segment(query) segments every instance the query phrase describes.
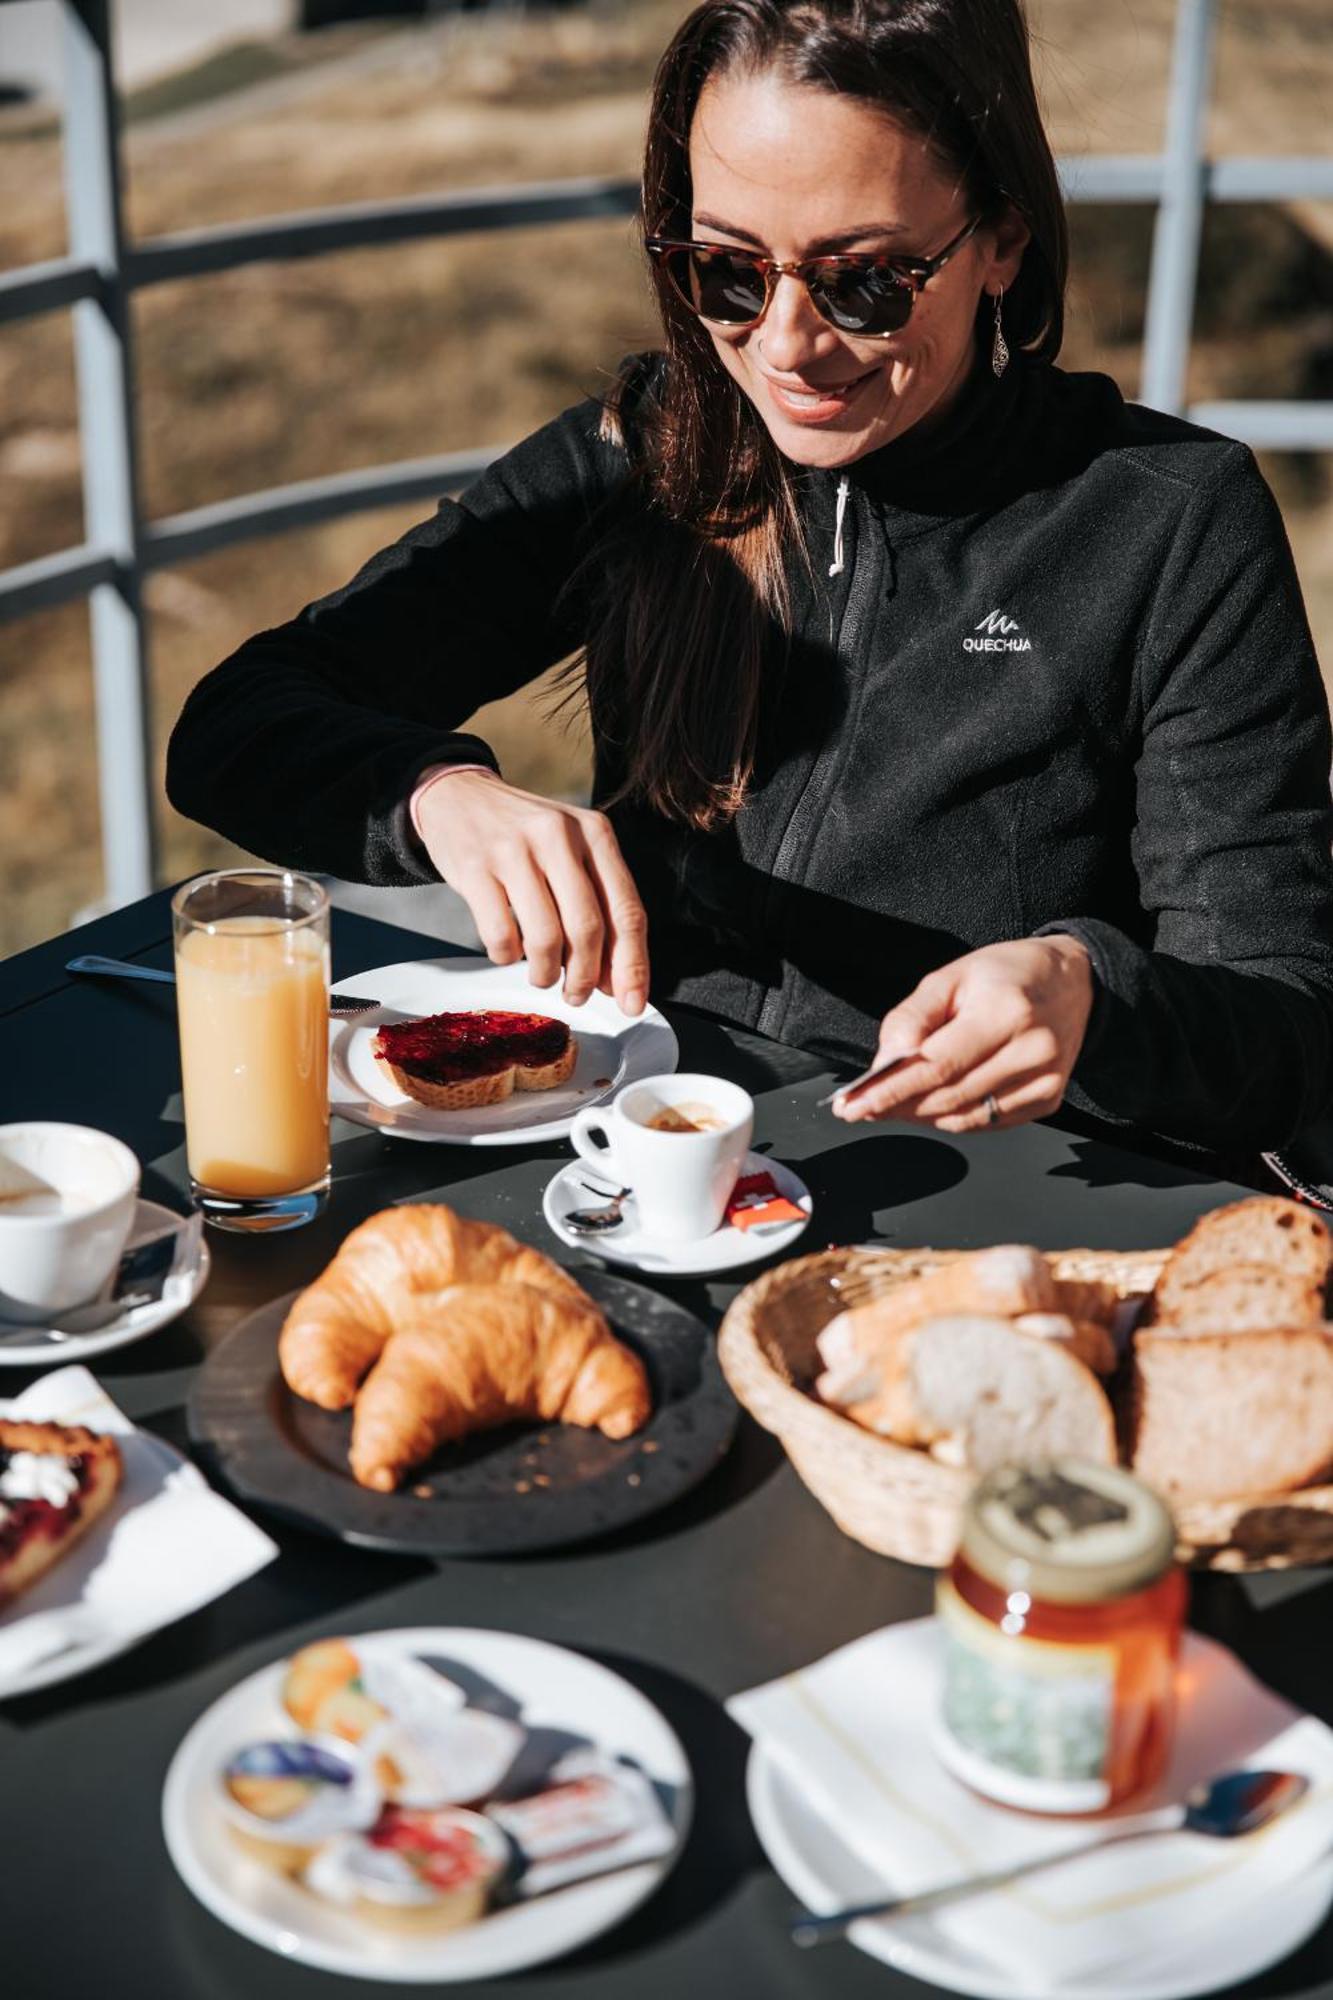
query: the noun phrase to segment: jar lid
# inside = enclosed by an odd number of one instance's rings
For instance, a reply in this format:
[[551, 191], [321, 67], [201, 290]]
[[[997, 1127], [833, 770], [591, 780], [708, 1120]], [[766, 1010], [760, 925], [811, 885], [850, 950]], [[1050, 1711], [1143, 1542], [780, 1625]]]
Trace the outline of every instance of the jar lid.
[[977, 1482], [965, 1510], [959, 1554], [981, 1575], [1003, 1591], [1024, 1590], [1037, 1599], [1066, 1604], [1087, 1604], [1123, 1595], [1153, 1583], [1172, 1562], [1176, 1537], [1172, 1514], [1157, 1493], [1124, 1469], [1062, 1457], [998, 1467]]

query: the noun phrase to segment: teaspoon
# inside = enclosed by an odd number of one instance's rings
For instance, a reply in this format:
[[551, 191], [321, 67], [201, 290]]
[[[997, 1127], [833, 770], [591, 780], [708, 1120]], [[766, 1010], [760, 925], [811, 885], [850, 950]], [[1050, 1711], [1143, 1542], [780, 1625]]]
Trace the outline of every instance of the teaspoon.
[[1224, 1840], [1257, 1831], [1301, 1799], [1309, 1788], [1309, 1779], [1301, 1774], [1277, 1771], [1233, 1770], [1197, 1786], [1182, 1805], [1138, 1815], [1100, 1839], [1013, 1866], [908, 1895], [850, 1907], [824, 1915], [802, 1912], [792, 1922], [791, 1935], [797, 1945], [810, 1946], [842, 1936], [851, 1924], [861, 1919], [915, 1913], [966, 1899], [1114, 1844], [1182, 1831]]
[[[606, 1206], [597, 1208], [587, 1207], [571, 1211], [561, 1218], [566, 1225], [576, 1233], [596, 1234], [619, 1226], [623, 1220], [622, 1206], [633, 1190], [626, 1187], [614, 1192]], [[599, 1189], [586, 1181], [579, 1184], [594, 1194], [603, 1194], [606, 1190]]]

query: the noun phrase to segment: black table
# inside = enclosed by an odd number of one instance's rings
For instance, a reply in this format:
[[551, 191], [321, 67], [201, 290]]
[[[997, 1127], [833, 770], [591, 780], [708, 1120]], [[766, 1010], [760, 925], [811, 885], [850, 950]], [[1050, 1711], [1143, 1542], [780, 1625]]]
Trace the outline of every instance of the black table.
[[[931, 1576], [873, 1555], [843, 1536], [792, 1473], [778, 1444], [745, 1418], [730, 1457], [698, 1491], [639, 1529], [562, 1555], [438, 1564], [359, 1551], [272, 1523], [282, 1554], [259, 1576], [99, 1671], [0, 1708], [0, 1994], [7, 2000], [299, 2000], [335, 1989], [334, 1977], [289, 1964], [232, 1934], [197, 1905], [171, 1869], [159, 1827], [161, 1784], [174, 1749], [194, 1717], [238, 1679], [316, 1636], [365, 1627], [455, 1623], [511, 1629], [575, 1647], [621, 1671], [659, 1705], [686, 1744], [698, 1785], [695, 1828], [673, 1877], [635, 1916], [573, 1957], [503, 1982], [530, 2000], [849, 2000], [928, 1991], [841, 1944], [802, 1954], [786, 1942], [787, 1894], [760, 1852], [744, 1803], [745, 1738], [720, 1707], [732, 1692], [796, 1667], [877, 1626], [928, 1610]], [[1237, 1189], [1044, 1125], [953, 1141], [904, 1128], [847, 1129], [816, 1108], [830, 1075], [807, 1054], [675, 1009], [683, 1067], [732, 1075], [757, 1097], [757, 1141], [800, 1169], [816, 1200], [802, 1250], [865, 1239], [963, 1247], [1007, 1240], [1122, 1248], [1163, 1244]], [[62, 966], [76, 950], [170, 964], [168, 898], [160, 895], [0, 965], [1, 1120], [40, 1116], [95, 1124], [127, 1140], [144, 1163], [144, 1194], [180, 1205], [185, 1186], [174, 1006], [168, 990], [69, 979]], [[315, 1275], [353, 1224], [391, 1199], [435, 1195], [552, 1250], [539, 1202], [563, 1147], [479, 1151], [396, 1142], [338, 1123], [331, 1207], [314, 1226], [271, 1239], [212, 1236], [214, 1275], [196, 1308], [170, 1328], [102, 1359], [95, 1372], [133, 1419], [184, 1449], [184, 1402], [199, 1359], [245, 1312]], [[1196, 1581], [1193, 1622], [1233, 1646], [1270, 1685], [1333, 1722], [1333, 1577], [1312, 1572]], [[395, 959], [444, 955], [440, 942], [339, 912], [334, 916], [334, 979]], [[1333, 1923], [1295, 1957], [1241, 1990], [1248, 1996], [1333, 1996]], [[714, 1321], [737, 1287], [692, 1280], [667, 1289]], [[4, 1369], [0, 1394], [18, 1393], [30, 1376]], [[366, 2000], [399, 2000], [407, 1988], [373, 1984]]]

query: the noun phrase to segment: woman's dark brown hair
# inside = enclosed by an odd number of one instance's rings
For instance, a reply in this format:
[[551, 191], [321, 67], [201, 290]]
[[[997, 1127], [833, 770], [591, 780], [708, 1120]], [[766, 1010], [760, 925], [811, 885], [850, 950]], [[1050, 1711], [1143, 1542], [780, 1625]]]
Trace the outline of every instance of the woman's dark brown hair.
[[[801, 536], [786, 465], [750, 402], [718, 361], [709, 336], [654, 265], [652, 273], [665, 332], [665, 364], [653, 392], [630, 410], [632, 376], [623, 377], [608, 405], [608, 426], [629, 444], [636, 468], [634, 520], [606, 536], [582, 574], [592, 599], [584, 666], [594, 728], [616, 773], [615, 799], [633, 798], [670, 817], [708, 829], [735, 815], [753, 771], [763, 699], [787, 624], [786, 574]], [[1012, 204], [1031, 230], [1021, 269], [1004, 301], [1008, 345], [1039, 359], [1054, 359], [1062, 340], [1068, 238], [1056, 172], [1036, 102], [1022, 0], [704, 0], [679, 28], [658, 66], [651, 103], [643, 185], [644, 232], [687, 239], [692, 231], [689, 134], [703, 86], [725, 72], [775, 70], [792, 82], [856, 97], [927, 139], [946, 170], [958, 176], [974, 214], [996, 220]]]

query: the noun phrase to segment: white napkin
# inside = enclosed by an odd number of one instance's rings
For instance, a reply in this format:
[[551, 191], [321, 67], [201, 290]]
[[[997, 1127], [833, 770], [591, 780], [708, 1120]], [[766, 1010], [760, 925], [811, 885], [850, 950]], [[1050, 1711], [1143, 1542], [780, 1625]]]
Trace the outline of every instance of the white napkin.
[[[1198, 1781], [1237, 1766], [1289, 1769], [1309, 1775], [1313, 1788], [1303, 1801], [1258, 1834], [1227, 1843], [1178, 1833], [1116, 1847], [1024, 1882], [930, 1913], [935, 1934], [990, 1962], [1034, 1996], [1067, 1992], [1071, 1979], [1179, 1949], [1191, 1929], [1203, 1930], [1261, 1900], [1267, 1890], [1312, 1866], [1333, 1849], [1333, 1732], [1264, 1689], [1224, 1648], [1188, 1633], [1181, 1661], [1179, 1725], [1170, 1768], [1158, 1789], [1131, 1802], [1126, 1817], [1178, 1800]], [[1116, 1820], [1071, 1822], [1033, 1818], [980, 1799], [945, 1771], [932, 1747], [942, 1674], [937, 1622], [925, 1618], [870, 1634], [801, 1671], [731, 1699], [728, 1711], [760, 1742], [892, 1894], [912, 1892], [1082, 1844]]]
[[79, 1425], [118, 1437], [125, 1467], [120, 1490], [108, 1510], [33, 1588], [0, 1611], [0, 1697], [15, 1694], [75, 1671], [74, 1660], [60, 1659], [58, 1672], [51, 1656], [75, 1652], [102, 1659], [219, 1596], [273, 1560], [277, 1545], [234, 1506], [211, 1490], [198, 1470], [162, 1441], [135, 1429], [86, 1368], [74, 1364], [47, 1375], [0, 1408], [1, 1417]]

